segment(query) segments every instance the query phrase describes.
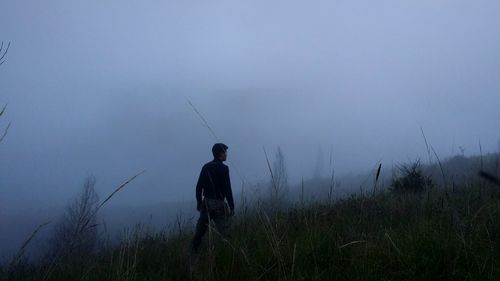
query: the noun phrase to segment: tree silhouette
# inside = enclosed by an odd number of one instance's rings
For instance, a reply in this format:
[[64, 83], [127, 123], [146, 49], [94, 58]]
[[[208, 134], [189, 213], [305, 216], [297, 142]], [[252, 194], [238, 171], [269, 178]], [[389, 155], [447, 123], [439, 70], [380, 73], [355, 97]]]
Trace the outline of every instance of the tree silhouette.
[[75, 256], [76, 257], [83, 257], [93, 252], [96, 248], [98, 240], [98, 235], [96, 225], [96, 214], [98, 207], [99, 199], [94, 187], [96, 181], [94, 177], [90, 176], [85, 179], [82, 190], [79, 196], [67, 207], [64, 215], [55, 227], [55, 231], [51, 241], [50, 249], [51, 255], [57, 255], [63, 257]]

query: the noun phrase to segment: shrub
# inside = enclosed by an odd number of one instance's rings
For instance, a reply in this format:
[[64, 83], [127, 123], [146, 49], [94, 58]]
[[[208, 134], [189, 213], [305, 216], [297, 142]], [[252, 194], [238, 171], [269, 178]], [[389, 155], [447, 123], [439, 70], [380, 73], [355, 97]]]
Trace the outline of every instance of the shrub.
[[98, 207], [98, 196], [94, 188], [96, 182], [94, 177], [90, 176], [85, 179], [82, 190], [79, 196], [67, 207], [64, 215], [55, 227], [55, 231], [50, 240], [50, 245], [49, 256], [57, 256], [61, 257], [72, 256], [84, 256], [95, 251], [98, 245], [98, 235], [96, 227], [96, 214]]
[[390, 190], [396, 193], [414, 193], [421, 192], [425, 190], [434, 186], [431, 176], [427, 176], [423, 173], [421, 164], [419, 160], [409, 164], [402, 164], [398, 166], [399, 176], [395, 178], [393, 178]]

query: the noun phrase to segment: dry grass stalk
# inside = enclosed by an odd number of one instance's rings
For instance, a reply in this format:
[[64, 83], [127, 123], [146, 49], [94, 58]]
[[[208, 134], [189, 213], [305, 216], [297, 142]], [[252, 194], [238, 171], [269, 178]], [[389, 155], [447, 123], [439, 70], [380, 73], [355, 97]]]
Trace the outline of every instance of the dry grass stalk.
[[343, 245], [339, 246], [338, 245], [338, 249], [341, 249], [351, 245], [360, 243], [364, 243], [367, 241], [363, 240], [360, 240], [356, 241], [352, 241]]
[[[11, 124], [10, 121], [7, 126], [4, 130], [4, 131], [0, 137], [0, 142], [2, 142], [7, 134]], [[7, 105], [6, 103], [0, 112], [0, 117], [5, 113], [7, 106]]]
[[29, 238], [25, 240], [17, 253], [14, 257], [9, 264], [8, 268], [13, 268], [18, 265], [18, 264], [23, 256], [24, 256], [25, 250], [30, 243], [41, 229], [47, 225], [50, 224], [50, 221], [41, 224], [37, 226], [37, 227], [32, 233], [29, 237]]
[[[3, 50], [4, 47], [4, 43], [2, 40], [0, 47], [0, 65], [1, 65], [6, 61], [5, 58], [5, 57], [8, 52], [9, 48], [11, 44], [9, 41], [5, 50]], [[3, 51], [3, 54], [2, 52]]]
[[431, 148], [438, 162], [439, 167], [443, 178], [443, 184], [446, 189], [448, 187], [447, 182], [447, 181], [444, 170], [442, 163], [437, 153], [433, 147], [431, 145]]
[[330, 204], [333, 198], [333, 193], [335, 185], [335, 170], [333, 164], [333, 148], [331, 148], [330, 155], [329, 166], [331, 173], [331, 175], [329, 185], [329, 189], [328, 198]]
[[493, 175], [489, 173], [482, 170], [479, 172], [479, 176], [484, 179], [496, 185], [500, 186], [500, 179]]
[[377, 186], [377, 185], [381, 171], [381, 169], [382, 163], [380, 163], [377, 170], [375, 179], [374, 184], [373, 190], [373, 194], [375, 194]]
[[428, 156], [429, 161], [429, 165], [431, 165], [432, 164], [431, 153], [430, 147], [424, 132], [422, 126], [420, 126], [421, 133], [423, 137], [425, 144]]

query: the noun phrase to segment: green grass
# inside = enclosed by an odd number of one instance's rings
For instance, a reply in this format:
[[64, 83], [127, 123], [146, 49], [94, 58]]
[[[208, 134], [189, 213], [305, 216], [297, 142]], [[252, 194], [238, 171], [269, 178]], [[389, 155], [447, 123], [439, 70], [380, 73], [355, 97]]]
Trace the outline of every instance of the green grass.
[[105, 247], [98, 253], [70, 260], [58, 261], [50, 272], [47, 262], [34, 265], [25, 264], [9, 272], [4, 268], [1, 275], [4, 280], [221, 280], [500, 280], [500, 191], [498, 187], [481, 183], [448, 191], [437, 188], [423, 193], [396, 195], [386, 191], [370, 196], [356, 195], [330, 203], [317, 202], [312, 204], [292, 206], [285, 210], [264, 212], [270, 208], [251, 208], [233, 219], [230, 240], [224, 241], [219, 239], [205, 240], [203, 249], [198, 261], [194, 266], [190, 266], [189, 245], [193, 232], [189, 226], [169, 232], [150, 233], [142, 228], [130, 232], [119, 245]]

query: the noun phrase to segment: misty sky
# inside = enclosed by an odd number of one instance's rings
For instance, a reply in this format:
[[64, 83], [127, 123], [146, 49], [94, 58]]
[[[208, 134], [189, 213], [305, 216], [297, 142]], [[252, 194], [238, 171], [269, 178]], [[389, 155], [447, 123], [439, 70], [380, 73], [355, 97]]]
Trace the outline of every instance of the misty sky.
[[211, 159], [210, 149], [215, 140], [185, 98], [189, 98], [210, 124], [220, 140], [228, 144], [231, 174], [235, 192], [239, 191], [242, 179], [251, 182], [268, 178], [263, 146], [272, 157], [278, 145], [284, 150], [291, 181], [313, 176], [319, 150], [328, 155], [333, 150], [335, 167], [339, 173], [354, 173], [372, 168], [379, 160], [388, 165], [427, 156], [420, 130], [422, 126], [431, 144], [443, 158], [464, 149], [466, 154], [478, 154], [480, 141], [484, 152], [496, 152], [500, 132], [500, 2], [496, 0], [334, 1], [166, 1], [68, 1], [0, 0], [0, 41], [11, 42], [7, 60], [0, 68], [0, 104], [8, 103], [7, 114], [0, 119], [0, 129], [12, 122], [9, 133], [0, 147], [0, 210], [48, 204], [65, 204], [80, 188], [86, 175], [96, 175], [98, 191], [104, 196], [130, 176], [144, 169], [145, 173], [113, 200], [135, 204], [194, 199], [194, 188], [201, 165]]

